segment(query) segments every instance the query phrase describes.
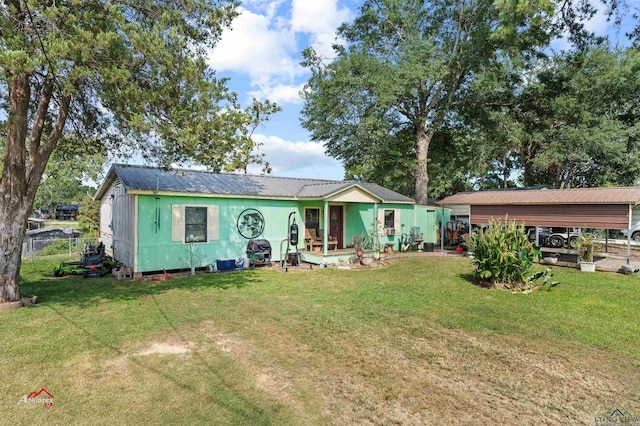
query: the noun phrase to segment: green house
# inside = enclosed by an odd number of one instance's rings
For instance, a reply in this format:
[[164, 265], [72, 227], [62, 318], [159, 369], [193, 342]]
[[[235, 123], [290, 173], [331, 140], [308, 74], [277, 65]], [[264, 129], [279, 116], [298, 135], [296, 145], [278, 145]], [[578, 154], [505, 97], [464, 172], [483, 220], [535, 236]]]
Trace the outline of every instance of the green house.
[[[222, 174], [191, 170], [165, 170], [151, 167], [114, 164], [95, 196], [100, 202], [100, 236], [108, 254], [137, 272], [186, 269], [195, 262], [197, 267], [205, 267], [221, 259], [236, 259], [247, 256], [247, 245], [250, 240], [267, 240], [271, 245], [271, 261], [279, 261], [286, 256], [290, 226], [294, 221], [298, 227], [299, 238], [296, 246], [289, 245], [289, 252], [299, 252], [302, 261], [312, 263], [334, 263], [353, 254], [352, 238], [365, 233], [376, 235], [381, 247], [389, 246], [397, 250], [402, 236], [420, 236], [422, 241], [435, 243], [437, 231], [436, 224], [437, 207], [416, 205], [412, 199], [376, 184], [351, 181], [289, 178], [240, 174]], [[317, 237], [314, 244], [306, 237]]]

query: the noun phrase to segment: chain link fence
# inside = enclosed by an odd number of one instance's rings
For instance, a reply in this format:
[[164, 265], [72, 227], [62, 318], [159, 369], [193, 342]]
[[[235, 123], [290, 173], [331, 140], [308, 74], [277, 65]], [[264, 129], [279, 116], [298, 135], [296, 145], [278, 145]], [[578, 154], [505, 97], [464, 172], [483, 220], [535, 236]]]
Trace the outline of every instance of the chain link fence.
[[31, 261], [37, 260], [39, 257], [57, 255], [66, 255], [70, 257], [77, 256], [81, 256], [84, 250], [85, 244], [96, 244], [96, 238], [84, 238], [73, 236], [66, 238], [50, 238], [34, 236], [25, 239], [22, 252], [23, 257]]

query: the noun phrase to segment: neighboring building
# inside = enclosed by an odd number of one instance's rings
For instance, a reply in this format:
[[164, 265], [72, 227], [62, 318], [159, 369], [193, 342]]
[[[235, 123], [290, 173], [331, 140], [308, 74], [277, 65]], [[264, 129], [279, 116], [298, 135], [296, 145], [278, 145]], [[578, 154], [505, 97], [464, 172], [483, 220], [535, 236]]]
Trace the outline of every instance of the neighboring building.
[[23, 257], [30, 257], [35, 253], [53, 244], [57, 241], [63, 240], [68, 242], [71, 240], [74, 247], [76, 244], [76, 239], [82, 234], [81, 232], [69, 227], [63, 229], [55, 227], [45, 227], [27, 231], [22, 253]]
[[45, 220], [40, 218], [30, 217], [28, 219], [27, 226], [27, 230], [35, 230], [43, 228], [45, 225]]
[[57, 205], [55, 211], [55, 220], [65, 220], [76, 221], [78, 217], [79, 209], [82, 205], [79, 203], [73, 203], [69, 205]]
[[[280, 249], [288, 234], [289, 218], [294, 218], [299, 228], [298, 248], [303, 261], [335, 263], [340, 258], [348, 257], [348, 252], [340, 251], [350, 245], [353, 237], [371, 230], [377, 221], [379, 241], [397, 246], [403, 233], [408, 234], [418, 226], [425, 242], [436, 242], [436, 207], [416, 205], [413, 199], [372, 183], [232, 174], [217, 174], [203, 171], [183, 170], [168, 171], [145, 166], [113, 165], [95, 197], [101, 203], [100, 212], [101, 217], [100, 236], [106, 247], [106, 251], [117, 260], [139, 272], [181, 269], [188, 267], [187, 258], [193, 241], [200, 267], [215, 263], [217, 259], [245, 257], [248, 239], [267, 239], [272, 247], [272, 260], [279, 260], [284, 256]], [[305, 229], [314, 229], [324, 243], [320, 252], [305, 252]], [[338, 250], [328, 250], [328, 239], [338, 242], [330, 245]]]

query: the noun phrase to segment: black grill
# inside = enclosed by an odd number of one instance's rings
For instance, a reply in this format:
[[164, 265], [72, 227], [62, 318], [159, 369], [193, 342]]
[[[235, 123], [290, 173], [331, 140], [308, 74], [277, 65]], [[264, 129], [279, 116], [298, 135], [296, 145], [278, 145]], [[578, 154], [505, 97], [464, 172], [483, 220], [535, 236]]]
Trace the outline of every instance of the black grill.
[[268, 240], [264, 239], [253, 239], [249, 240], [246, 251], [247, 257], [249, 258], [251, 267], [258, 265], [271, 263], [271, 257], [272, 249], [270, 244]]
[[247, 254], [266, 253], [271, 254], [271, 246], [268, 240], [264, 239], [253, 239], [249, 240], [246, 251]]

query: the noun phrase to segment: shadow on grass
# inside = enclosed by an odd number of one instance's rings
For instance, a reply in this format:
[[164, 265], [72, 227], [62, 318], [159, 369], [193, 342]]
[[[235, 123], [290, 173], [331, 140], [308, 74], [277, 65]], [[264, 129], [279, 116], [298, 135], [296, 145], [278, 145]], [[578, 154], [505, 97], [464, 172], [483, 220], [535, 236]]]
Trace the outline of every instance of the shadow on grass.
[[242, 270], [211, 274], [185, 275], [181, 274], [173, 275], [167, 281], [155, 281], [148, 277], [143, 280], [133, 280], [119, 281], [113, 277], [93, 278], [83, 278], [79, 276], [67, 276], [59, 278], [48, 276], [23, 278], [21, 285], [21, 295], [37, 295], [40, 303], [56, 303], [61, 305], [87, 307], [110, 301], [122, 301], [138, 299], [145, 296], [151, 296], [175, 289], [181, 289], [195, 291], [216, 288], [221, 289], [240, 288], [263, 281], [260, 272], [251, 270]]
[[[171, 383], [178, 389], [193, 395], [194, 400], [210, 399], [216, 404], [242, 419], [248, 424], [270, 424], [263, 418], [265, 413], [264, 407], [249, 398], [245, 397], [235, 389], [235, 384], [225, 376], [198, 352], [193, 352], [200, 367], [205, 369], [211, 378], [216, 390], [214, 393], [204, 391], [195, 386], [186, 378], [176, 374], [172, 374], [171, 370], [158, 368], [143, 361], [140, 357], [124, 352], [121, 348], [106, 341], [81, 323], [67, 315], [64, 309], [61, 309], [50, 303], [47, 308], [52, 310], [65, 322], [94, 343], [98, 347], [109, 350], [115, 356], [125, 357], [137, 368]], [[177, 333], [183, 343], [188, 341], [179, 331], [151, 293], [151, 297], [160, 313], [169, 326]], [[200, 414], [203, 425], [212, 420]], [[232, 277], [223, 276], [223, 281]], [[228, 275], [244, 275], [242, 274], [224, 274]]]
[[479, 285], [479, 280], [475, 273], [476, 272], [465, 272], [459, 274], [458, 277], [474, 285]]

